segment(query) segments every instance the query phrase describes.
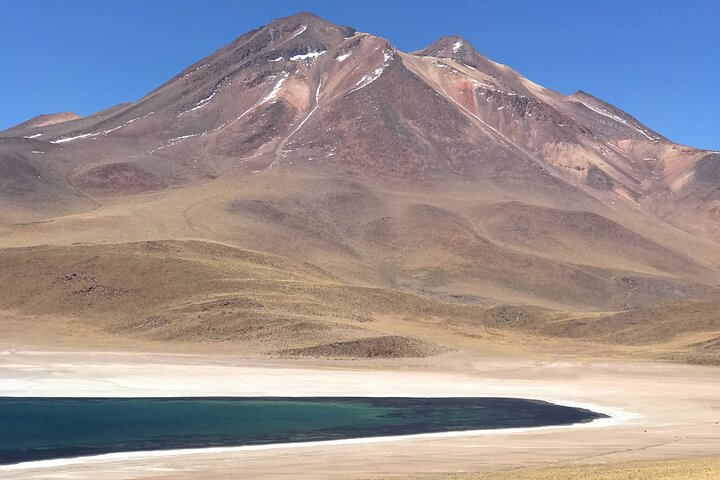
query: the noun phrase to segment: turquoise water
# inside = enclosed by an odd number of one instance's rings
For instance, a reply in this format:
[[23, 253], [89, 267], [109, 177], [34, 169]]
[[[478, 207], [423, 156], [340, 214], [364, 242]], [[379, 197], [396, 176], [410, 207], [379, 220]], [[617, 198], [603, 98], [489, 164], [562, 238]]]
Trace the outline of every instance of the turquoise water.
[[7, 398], [0, 398], [0, 463], [4, 464], [35, 460], [128, 451], [266, 444], [469, 430], [563, 425], [589, 421], [604, 416], [587, 410], [522, 399], [494, 398], [366, 398], [326, 397], [292, 398], [263, 397], [243, 398]]

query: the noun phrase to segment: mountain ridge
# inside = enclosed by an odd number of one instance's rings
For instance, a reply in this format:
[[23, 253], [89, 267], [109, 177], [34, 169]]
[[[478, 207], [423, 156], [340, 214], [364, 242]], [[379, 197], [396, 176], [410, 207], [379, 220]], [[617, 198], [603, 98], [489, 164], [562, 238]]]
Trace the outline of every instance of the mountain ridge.
[[[251, 31], [185, 69], [137, 101], [84, 117], [42, 126], [22, 124], [0, 133], [0, 198], [7, 207], [0, 214], [0, 245], [7, 248], [53, 245], [124, 245], [129, 242], [206, 241], [309, 263], [333, 276], [339, 283], [469, 304], [522, 305], [590, 315], [650, 309], [685, 301], [711, 305], [720, 300], [719, 197], [717, 186], [720, 158], [716, 153], [675, 144], [617, 108], [582, 91], [566, 96], [538, 85], [508, 67], [484, 57], [463, 37], [445, 36], [416, 52], [401, 52], [385, 39], [303, 13], [274, 21]], [[66, 255], [62, 249], [49, 250], [42, 255]]]

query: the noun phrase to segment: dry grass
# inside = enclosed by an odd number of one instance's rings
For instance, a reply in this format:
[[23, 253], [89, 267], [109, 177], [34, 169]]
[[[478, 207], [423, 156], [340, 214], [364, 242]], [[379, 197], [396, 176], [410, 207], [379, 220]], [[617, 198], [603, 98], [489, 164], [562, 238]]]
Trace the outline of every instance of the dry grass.
[[411, 480], [560, 480], [714, 480], [720, 477], [720, 457], [687, 459], [652, 462], [634, 462], [575, 466], [517, 468], [510, 470], [479, 473], [471, 473], [406, 477], [391, 477], [396, 479]]
[[219, 346], [234, 353], [250, 355], [289, 355], [305, 357], [371, 358], [424, 357], [452, 351], [537, 355], [568, 355], [589, 358], [627, 356], [713, 364], [718, 361], [718, 306], [710, 302], [687, 302], [615, 314], [566, 312], [536, 306], [475, 304], [473, 297], [413, 294], [395, 289], [363, 286], [344, 281], [313, 265], [284, 257], [240, 249], [222, 244], [196, 241], [150, 241], [129, 243], [15, 248], [0, 250], [0, 283], [3, 287], [0, 308], [10, 312], [1, 319], [7, 340], [32, 337], [28, 332], [37, 331], [37, 341], [65, 342], [71, 337], [75, 344], [111, 343], [113, 339], [126, 345], [143, 344], [214, 351]]
[[[26, 322], [4, 319], [7, 340], [16, 330], [27, 331], [31, 319], [52, 316], [56, 333], [61, 336], [86, 337], [90, 344], [96, 336], [113, 336], [119, 339], [176, 344], [223, 344], [245, 354], [270, 353], [298, 349], [309, 349], [305, 353], [320, 354], [337, 342], [348, 342], [371, 356], [423, 356], [447, 350], [428, 339], [412, 338], [421, 333], [423, 321], [435, 327], [440, 319], [447, 320], [455, 311], [467, 316], [482, 314], [487, 307], [454, 305], [391, 290], [351, 286], [340, 283], [327, 273], [313, 266], [283, 258], [210, 243], [169, 241], [63, 247], [35, 247], [0, 250], [0, 283], [5, 286], [0, 306], [26, 318]], [[395, 338], [390, 343], [372, 346], [375, 338]], [[415, 329], [402, 327], [405, 318], [415, 318]], [[385, 337], [388, 330], [397, 337]]]

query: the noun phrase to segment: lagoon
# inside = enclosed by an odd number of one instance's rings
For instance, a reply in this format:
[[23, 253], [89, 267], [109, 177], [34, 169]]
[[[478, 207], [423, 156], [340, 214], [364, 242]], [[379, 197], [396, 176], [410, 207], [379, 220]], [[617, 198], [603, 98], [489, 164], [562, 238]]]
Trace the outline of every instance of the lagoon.
[[0, 464], [118, 452], [254, 445], [492, 429], [567, 425], [592, 421], [606, 416], [584, 409], [557, 405], [537, 400], [486, 397], [472, 398], [344, 397], [204, 397], [162, 398], [30, 398], [0, 397]]

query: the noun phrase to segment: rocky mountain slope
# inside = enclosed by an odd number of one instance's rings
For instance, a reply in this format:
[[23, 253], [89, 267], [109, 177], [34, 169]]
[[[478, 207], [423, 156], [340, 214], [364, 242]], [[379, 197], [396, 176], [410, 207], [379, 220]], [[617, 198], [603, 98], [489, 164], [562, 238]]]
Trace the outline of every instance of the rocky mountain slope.
[[[716, 243], [720, 225], [720, 154], [675, 144], [615, 107], [582, 91], [566, 96], [537, 85], [510, 68], [483, 57], [462, 37], [444, 37], [416, 53], [401, 53], [386, 40], [303, 13], [255, 29], [183, 71], [141, 99], [84, 117], [65, 114], [39, 117], [0, 133], [0, 244], [8, 248], [43, 244], [106, 243], [174, 239], [219, 242], [314, 265], [341, 284], [376, 288], [462, 305], [532, 305], [564, 312], [611, 313], [662, 308], [657, 306], [701, 302], [711, 310], [720, 297], [720, 249]], [[720, 331], [717, 321], [703, 326], [708, 333]]]

